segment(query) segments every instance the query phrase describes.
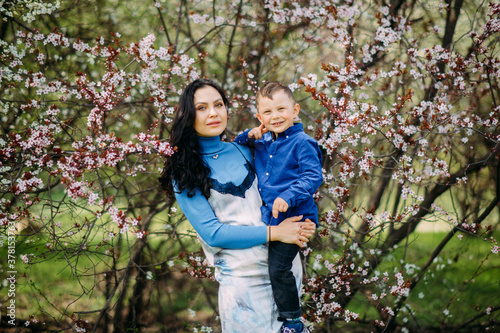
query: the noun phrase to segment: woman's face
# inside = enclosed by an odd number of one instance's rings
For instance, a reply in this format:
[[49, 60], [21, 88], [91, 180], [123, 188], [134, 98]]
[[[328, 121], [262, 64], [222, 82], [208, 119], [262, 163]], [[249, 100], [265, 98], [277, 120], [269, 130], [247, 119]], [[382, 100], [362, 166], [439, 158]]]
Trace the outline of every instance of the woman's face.
[[207, 137], [219, 136], [225, 130], [227, 123], [227, 110], [223, 101], [222, 97], [216, 89], [211, 86], [205, 86], [196, 90], [194, 97], [194, 102], [196, 113], [194, 125], [195, 132], [200, 136]]

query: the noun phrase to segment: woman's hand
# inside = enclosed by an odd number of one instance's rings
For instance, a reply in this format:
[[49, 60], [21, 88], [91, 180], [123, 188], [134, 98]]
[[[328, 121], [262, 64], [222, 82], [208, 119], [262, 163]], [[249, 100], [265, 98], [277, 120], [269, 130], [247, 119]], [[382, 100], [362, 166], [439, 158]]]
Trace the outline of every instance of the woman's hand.
[[270, 241], [280, 241], [284, 243], [295, 244], [301, 247], [305, 247], [310, 238], [314, 233], [316, 229], [316, 224], [308, 219], [304, 222], [300, 222], [303, 216], [293, 216], [295, 217], [290, 217], [281, 222], [279, 225], [270, 227]]

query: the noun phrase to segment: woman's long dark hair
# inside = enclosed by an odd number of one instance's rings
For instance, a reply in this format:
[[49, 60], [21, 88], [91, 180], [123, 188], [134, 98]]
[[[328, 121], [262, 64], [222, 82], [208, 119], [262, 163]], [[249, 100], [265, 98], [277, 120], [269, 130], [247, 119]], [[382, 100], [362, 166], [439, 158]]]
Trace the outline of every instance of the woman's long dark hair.
[[196, 116], [196, 111], [194, 101], [194, 95], [197, 90], [206, 86], [210, 86], [216, 89], [220, 93], [227, 110], [229, 107], [229, 102], [224, 92], [220, 86], [211, 80], [202, 79], [198, 79], [186, 86], [180, 97], [175, 117], [172, 126], [171, 136], [169, 143], [175, 149], [175, 153], [166, 159], [159, 181], [162, 187], [166, 192], [168, 197], [172, 199], [174, 198], [173, 182], [176, 182], [177, 190], [182, 191], [187, 189], [189, 198], [193, 196], [195, 188], [199, 188], [206, 198], [210, 198], [211, 181], [209, 177], [211, 173], [209, 166], [204, 162], [200, 153], [200, 146], [194, 128], [194, 124]]

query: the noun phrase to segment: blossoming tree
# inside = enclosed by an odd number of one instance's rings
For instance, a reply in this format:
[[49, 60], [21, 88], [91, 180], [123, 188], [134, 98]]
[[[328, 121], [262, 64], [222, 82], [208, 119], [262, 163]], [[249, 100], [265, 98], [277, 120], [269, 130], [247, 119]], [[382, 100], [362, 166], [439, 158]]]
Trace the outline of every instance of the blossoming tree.
[[[153, 1], [140, 4], [107, 0], [86, 3], [63, 1], [2, 1], [0, 76], [0, 131], [0, 227], [5, 258], [0, 273], [3, 278], [14, 276], [13, 295], [1, 296], [3, 304], [16, 304], [15, 316], [2, 307], [2, 327], [117, 332], [157, 325], [168, 331], [217, 331], [215, 283], [210, 268], [205, 265], [193, 232], [174, 202], [166, 201], [156, 182], [165, 157], [176, 152], [168, 143], [170, 124], [181, 89], [198, 76], [216, 79], [227, 91], [233, 104], [227, 140], [255, 120], [254, 93], [263, 80], [281, 80], [294, 89], [301, 106], [301, 118], [309, 134], [317, 139], [324, 152], [324, 184], [317, 195], [321, 218], [319, 232], [303, 255], [306, 270], [303, 301], [305, 317], [312, 331], [331, 332], [337, 327], [393, 331], [493, 329], [498, 326], [498, 297], [475, 298], [473, 309], [462, 306], [471, 286], [480, 283], [485, 294], [498, 294], [498, 232], [500, 189], [500, 130], [498, 33], [500, 29], [500, 5], [484, 1], [440, 0], [421, 2], [399, 0], [209, 1]], [[426, 250], [419, 247], [420, 231], [438, 226], [446, 232]], [[70, 293], [59, 295], [53, 291], [60, 279], [58, 272], [72, 279]], [[451, 282], [444, 273], [469, 264], [472, 272]], [[477, 262], [468, 261], [475, 249], [465, 245], [472, 241], [488, 248]], [[429, 299], [432, 290], [444, 290], [440, 301]]]

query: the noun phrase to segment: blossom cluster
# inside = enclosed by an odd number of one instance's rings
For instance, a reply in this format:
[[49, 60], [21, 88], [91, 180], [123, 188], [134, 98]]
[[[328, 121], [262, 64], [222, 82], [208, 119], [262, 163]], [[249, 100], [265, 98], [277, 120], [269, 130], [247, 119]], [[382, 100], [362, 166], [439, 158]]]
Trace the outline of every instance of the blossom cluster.
[[[19, 106], [20, 110], [35, 115], [25, 129], [10, 133], [9, 141], [1, 140], [0, 145], [0, 168], [12, 176], [3, 178], [0, 185], [6, 191], [11, 191], [14, 196], [23, 198], [27, 206], [38, 203], [33, 193], [52, 185], [47, 180], [47, 176], [59, 179], [69, 197], [75, 202], [83, 200], [91, 207], [95, 207], [95, 215], [99, 218], [107, 209], [111, 218], [122, 233], [132, 228], [138, 238], [145, 236], [139, 227], [140, 218], [128, 218], [103, 196], [95, 181], [101, 171], [107, 168], [118, 168], [124, 172], [125, 177], [134, 177], [149, 170], [152, 165], [146, 156], [168, 156], [174, 152], [167, 142], [154, 133], [159, 124], [155, 121], [147, 133], [130, 133], [130, 139], [126, 139], [107, 129], [120, 118], [125, 119], [130, 117], [127, 113], [111, 118], [121, 104], [126, 103], [134, 91], [148, 91], [153, 105], [165, 116], [164, 120], [167, 124], [173, 107], [166, 94], [165, 84], [176, 76], [192, 79], [197, 78], [198, 74], [193, 59], [184, 54], [178, 55], [168, 48], [160, 47], [157, 51], [153, 44], [155, 40], [154, 35], [145, 36], [140, 42], [124, 47], [120, 47], [119, 34], [114, 35], [113, 43], [109, 44], [101, 36], [92, 44], [78, 39], [73, 42], [57, 29], [44, 35], [38, 31], [18, 31], [19, 43], [4, 50], [4, 58], [10, 60], [2, 65], [0, 76], [2, 84], [20, 85], [35, 92], [35, 96]], [[38, 65], [45, 66], [47, 45], [58, 50], [68, 49], [88, 56], [92, 62], [102, 61], [107, 70], [98, 78], [88, 73], [79, 72], [74, 82], [55, 79], [41, 71], [25, 71], [26, 65], [34, 54]], [[59, 137], [71, 130], [70, 122], [76, 110], [67, 106], [69, 101], [76, 104], [90, 103], [87, 118], [88, 134], [73, 136], [73, 142], [62, 142]], [[124, 54], [142, 66], [142, 70], [132, 74], [118, 69], [117, 63]], [[7, 215], [2, 213], [1, 220], [2, 226], [20, 218], [28, 212], [20, 209], [20, 213]], [[160, 62], [167, 64], [168, 71], [161, 75], [154, 73]], [[11, 201], [2, 197], [2, 207], [7, 208]], [[14, 103], [6, 103], [3, 112], [14, 106]]]
[[21, 12], [21, 19], [27, 23], [31, 23], [32, 21], [36, 20], [37, 16], [46, 15], [50, 14], [54, 12], [60, 8], [60, 1], [50, 2], [46, 1], [28, 0], [18, 0], [20, 1], [2, 3], [2, 6], [0, 6], [0, 12], [3, 16], [13, 18], [17, 12]]
[[197, 255], [193, 253], [182, 253], [178, 256], [181, 258], [185, 258], [185, 266], [183, 272], [197, 278], [208, 278], [215, 281], [215, 275], [214, 277], [213, 267], [209, 266], [207, 261], [204, 257]]

